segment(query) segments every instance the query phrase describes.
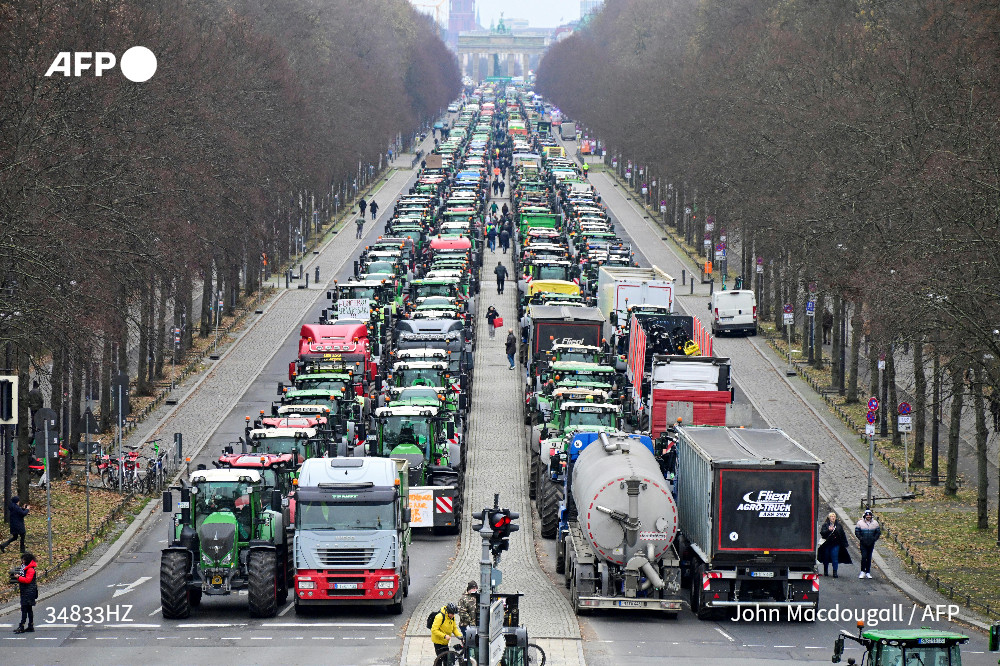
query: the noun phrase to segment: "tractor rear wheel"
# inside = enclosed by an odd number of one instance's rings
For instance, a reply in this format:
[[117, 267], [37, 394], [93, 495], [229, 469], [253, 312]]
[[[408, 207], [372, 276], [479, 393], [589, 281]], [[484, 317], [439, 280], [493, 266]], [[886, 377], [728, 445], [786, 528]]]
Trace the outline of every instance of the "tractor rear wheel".
[[189, 554], [181, 551], [168, 551], [163, 553], [161, 557], [160, 580], [160, 592], [163, 617], [169, 619], [180, 619], [189, 618], [191, 611], [191, 596], [187, 587], [189, 567]]
[[248, 570], [249, 574], [248, 591], [249, 612], [251, 617], [273, 617], [277, 614], [278, 581], [277, 560], [275, 551], [262, 550], [250, 551], [248, 559]]
[[562, 499], [562, 487], [547, 479], [541, 479], [536, 492], [538, 499], [539, 507], [539, 514], [541, 526], [540, 531], [543, 538], [551, 539], [557, 535], [559, 518], [558, 514], [559, 508], [559, 503]]

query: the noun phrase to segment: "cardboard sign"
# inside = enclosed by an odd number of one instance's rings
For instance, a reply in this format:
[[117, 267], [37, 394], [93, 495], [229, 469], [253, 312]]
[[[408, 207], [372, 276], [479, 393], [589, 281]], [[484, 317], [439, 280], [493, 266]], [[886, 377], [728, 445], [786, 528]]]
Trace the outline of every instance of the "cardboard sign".
[[429, 154], [424, 159], [427, 168], [442, 168], [442, 156], [439, 154]]
[[434, 495], [433, 490], [416, 490], [411, 488], [409, 494], [409, 502], [411, 513], [411, 527], [434, 527], [434, 515], [433, 511], [434, 503]]
[[337, 303], [338, 309], [338, 319], [347, 320], [357, 320], [366, 321], [370, 318], [370, 314], [371, 299], [339, 299]]

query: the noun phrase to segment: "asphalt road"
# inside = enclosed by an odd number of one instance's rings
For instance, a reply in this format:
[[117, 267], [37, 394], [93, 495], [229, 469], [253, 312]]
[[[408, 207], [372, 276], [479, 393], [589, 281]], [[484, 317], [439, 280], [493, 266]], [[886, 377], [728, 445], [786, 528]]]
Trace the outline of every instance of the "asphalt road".
[[[164, 620], [160, 612], [159, 587], [160, 550], [165, 546], [170, 522], [165, 514], [156, 513], [123, 551], [106, 568], [88, 580], [40, 603], [35, 610], [35, 633], [15, 636], [10, 633], [20, 619], [17, 613], [0, 617], [0, 647], [3, 663], [175, 663], [296, 662], [371, 665], [398, 664], [404, 621], [445, 569], [456, 548], [456, 537], [436, 537], [415, 529], [410, 557], [412, 582], [402, 615], [391, 615], [377, 608], [340, 608], [298, 617], [289, 602], [274, 619], [252, 620], [248, 617], [246, 596], [206, 597], [188, 620]], [[243, 435], [244, 418], [270, 408], [279, 381], [287, 381], [287, 362], [297, 355], [298, 326], [288, 339], [275, 341], [280, 348], [225, 417], [193, 464], [211, 464], [223, 447]], [[397, 194], [382, 190], [376, 195], [381, 207], [378, 223], [367, 222], [365, 240], [372, 242], [380, 235]], [[322, 268], [328, 277], [346, 280], [358, 252], [337, 258], [337, 265]], [[301, 323], [315, 323], [326, 298], [321, 298]], [[344, 233], [354, 233], [353, 223]]]

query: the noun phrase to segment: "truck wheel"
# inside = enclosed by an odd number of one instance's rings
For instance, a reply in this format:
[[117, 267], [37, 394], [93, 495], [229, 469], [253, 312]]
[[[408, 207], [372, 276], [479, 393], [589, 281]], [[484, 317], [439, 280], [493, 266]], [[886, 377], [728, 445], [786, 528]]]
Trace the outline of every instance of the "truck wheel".
[[689, 601], [692, 612], [697, 614], [699, 610], [701, 594], [701, 565], [696, 565], [692, 562], [690, 569], [692, 572], [690, 576], [690, 594]]
[[541, 535], [545, 538], [550, 539], [555, 537], [558, 529], [558, 506], [562, 498], [562, 487], [546, 479], [540, 482], [541, 484], [537, 491], [539, 499], [539, 511], [541, 526]]
[[403, 610], [402, 592], [398, 592], [397, 596], [395, 601], [387, 606], [387, 610], [389, 614], [394, 615], [398, 615], [402, 614]]
[[249, 613], [251, 617], [274, 617], [277, 612], [277, 604], [278, 588], [276, 555], [274, 551], [267, 551], [259, 550], [249, 553], [248, 564], [249, 575], [248, 592]]
[[571, 604], [576, 615], [585, 615], [585, 612], [581, 608], [579, 604], [579, 598], [578, 587], [575, 576], [571, 579], [570, 586], [570, 590]]
[[189, 591], [187, 587], [189, 567], [189, 554], [181, 551], [169, 551], [163, 553], [161, 557], [160, 580], [160, 591], [162, 612], [165, 619], [182, 619], [190, 617], [192, 603]]
[[555, 569], [556, 573], [565, 573], [566, 566], [565, 565], [565, 557], [566, 553], [565, 544], [565, 538], [557, 538], [556, 549], [556, 554]]
[[530, 462], [529, 463], [529, 499], [534, 500], [537, 496], [538, 457], [529, 451]]

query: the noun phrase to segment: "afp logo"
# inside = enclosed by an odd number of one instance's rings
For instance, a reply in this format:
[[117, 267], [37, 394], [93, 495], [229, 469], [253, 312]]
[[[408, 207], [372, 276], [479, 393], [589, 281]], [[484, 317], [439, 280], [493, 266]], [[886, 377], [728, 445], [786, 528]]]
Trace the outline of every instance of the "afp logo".
[[[66, 77], [72, 76], [79, 77], [92, 70], [94, 76], [101, 77], [105, 71], [113, 69], [116, 65], [116, 56], [110, 52], [60, 52], [50, 66], [45, 76], [50, 77], [54, 74], [61, 73]], [[124, 77], [134, 82], [145, 82], [153, 76], [157, 68], [157, 59], [150, 49], [140, 46], [135, 46], [130, 48], [122, 55], [118, 64]]]

